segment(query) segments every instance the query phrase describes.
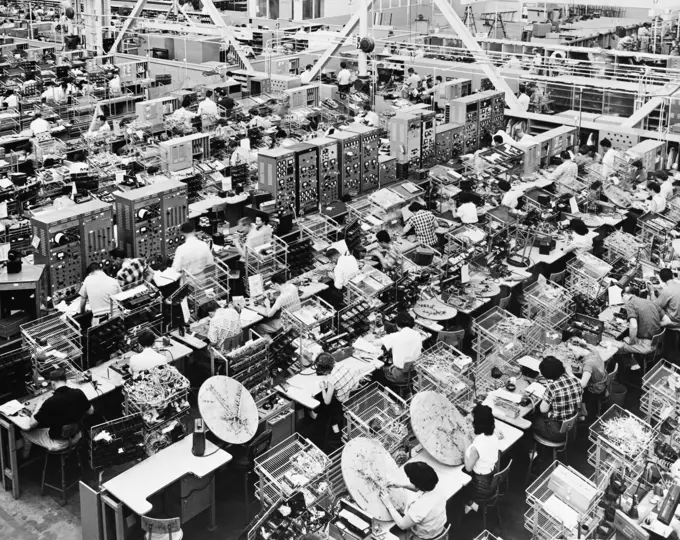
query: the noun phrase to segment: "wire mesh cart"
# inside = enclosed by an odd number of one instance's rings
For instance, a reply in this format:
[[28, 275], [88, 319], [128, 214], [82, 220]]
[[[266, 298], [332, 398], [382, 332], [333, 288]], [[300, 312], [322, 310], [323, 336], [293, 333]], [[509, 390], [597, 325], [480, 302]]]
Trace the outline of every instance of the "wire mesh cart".
[[329, 458], [317, 447], [307, 439], [296, 433], [290, 437], [255, 459], [255, 471], [259, 478], [256, 487], [256, 496], [265, 508], [275, 504], [280, 498], [287, 498], [299, 491], [303, 492], [307, 506], [311, 506], [329, 494], [330, 488], [327, 472], [330, 464]]
[[47, 357], [41, 362], [46, 369], [51, 361], [65, 361], [82, 369], [83, 356], [82, 351], [80, 327], [70, 316], [59, 313], [41, 318], [24, 324], [20, 326], [23, 345], [28, 349], [35, 359], [37, 355]]
[[670, 417], [676, 417], [680, 411], [680, 395], [678, 391], [680, 387], [680, 367], [666, 360], [662, 360], [643, 377], [640, 404], [641, 411], [645, 413], [647, 422], [661, 422]]
[[142, 459], [146, 456], [143, 433], [144, 424], [141, 413], [136, 413], [94, 426], [90, 430], [90, 445], [89, 452], [90, 464], [93, 470], [109, 468], [113, 466], [125, 464], [137, 459]]
[[531, 534], [533, 540], [559, 540], [580, 538], [584, 539], [593, 538], [599, 522], [598, 505], [603, 493], [596, 484], [573, 469], [555, 461], [526, 489], [526, 500], [529, 507], [524, 516], [525, 527]]
[[616, 230], [606, 237], [603, 243], [606, 251], [603, 257], [605, 261], [611, 264], [615, 264], [617, 260], [623, 259], [629, 261], [640, 260], [649, 260], [651, 253], [650, 245], [644, 243], [638, 238], [630, 234], [620, 230]]
[[525, 288], [524, 292], [526, 300], [523, 310], [523, 317], [533, 320], [547, 330], [554, 330], [564, 328], [573, 314], [573, 298], [570, 292], [563, 287], [553, 282], [540, 279]]
[[571, 261], [567, 263], [567, 289], [574, 295], [581, 294], [590, 299], [597, 299], [606, 291], [606, 287], [603, 283], [604, 277], [612, 270], [612, 266], [606, 262], [588, 253], [584, 253], [579, 255]]
[[588, 452], [588, 461], [595, 469], [595, 478], [598, 483], [615, 467], [626, 480], [632, 482], [636, 481], [645, 465], [646, 461], [652, 452], [658, 433], [650, 424], [642, 420], [615, 404], [600, 416], [590, 427], [589, 439], [593, 443]]
[[438, 392], [446, 396], [452, 403], [460, 405], [463, 409], [470, 410], [474, 402], [475, 390], [473, 381], [463, 375], [471, 364], [471, 359], [453, 346], [443, 342], [438, 342], [419, 357], [414, 364], [417, 375], [415, 387], [418, 392], [429, 390]]
[[407, 458], [404, 450], [404, 445], [409, 435], [409, 410], [406, 402], [389, 389], [384, 387], [378, 383], [372, 383], [354, 394], [344, 405], [345, 416], [347, 424], [343, 434], [343, 439], [347, 442], [357, 437], [365, 437], [379, 440], [382, 445], [396, 460], [398, 452], [404, 452], [403, 457]]

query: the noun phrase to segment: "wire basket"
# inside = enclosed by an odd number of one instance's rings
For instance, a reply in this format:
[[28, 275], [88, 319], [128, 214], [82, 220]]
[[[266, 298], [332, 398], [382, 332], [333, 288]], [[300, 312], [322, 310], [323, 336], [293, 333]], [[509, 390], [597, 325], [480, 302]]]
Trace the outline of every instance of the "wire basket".
[[90, 449], [89, 456], [92, 469], [101, 469], [123, 464], [146, 457], [143, 433], [144, 424], [140, 413], [135, 413], [90, 428]]
[[460, 405], [464, 409], [469, 410], [467, 406], [472, 404], [474, 399], [474, 386], [472, 381], [463, 374], [471, 364], [470, 358], [454, 347], [444, 342], [438, 342], [424, 353], [416, 360], [415, 369], [418, 375], [416, 382], [417, 391], [433, 390], [445, 395], [452, 403]]
[[520, 319], [500, 307], [495, 306], [483, 314], [473, 319], [472, 327], [477, 336], [473, 349], [477, 352], [479, 360], [495, 351], [502, 359], [512, 360], [541, 345], [541, 333], [535, 323], [526, 319]]
[[575, 196], [580, 194], [587, 189], [589, 184], [587, 180], [576, 177], [577, 178], [565, 179], [560, 179], [556, 184], [556, 193], [558, 196], [567, 195], [571, 195]]
[[345, 416], [347, 423], [343, 436], [346, 442], [357, 437], [365, 437], [378, 440], [387, 451], [394, 456], [398, 452], [403, 450], [405, 442], [409, 435], [409, 411], [406, 402], [389, 389], [384, 387], [378, 383], [372, 383], [354, 394], [344, 405]]
[[666, 360], [662, 360], [642, 378], [642, 393], [640, 401], [640, 408], [646, 415], [647, 422], [653, 421], [660, 422], [670, 415], [680, 413], [680, 396], [677, 391], [680, 387], [680, 368]]
[[369, 266], [364, 266], [359, 274], [350, 280], [345, 289], [345, 304], [351, 304], [361, 300], [375, 298], [381, 294], [390, 287], [394, 285], [394, 281], [384, 273], [376, 269]]
[[57, 313], [20, 325], [23, 344], [28, 348], [34, 357], [39, 352], [45, 352], [50, 358], [66, 360], [82, 369], [83, 356], [82, 351], [80, 327], [72, 318], [67, 315]]
[[321, 298], [314, 296], [301, 301], [300, 307], [295, 310], [283, 309], [281, 318], [284, 329], [289, 330], [294, 329], [301, 336], [305, 336], [317, 332], [323, 335], [331, 330], [336, 314], [336, 310]]
[[616, 230], [605, 238], [603, 244], [607, 251], [604, 256], [605, 261], [613, 264], [616, 261], [621, 259], [629, 261], [640, 259], [649, 260], [650, 254], [649, 245], [642, 242], [636, 237], [620, 230]]
[[325, 251], [330, 245], [338, 240], [343, 229], [336, 221], [324, 214], [313, 214], [298, 219], [297, 224], [303, 237], [308, 237], [312, 239], [314, 244], [314, 249], [318, 251]]
[[[568, 538], [593, 538], [599, 518], [597, 517], [598, 505], [603, 493], [596, 484], [575, 470], [562, 464], [558, 461], [554, 461], [526, 490], [526, 498], [529, 508], [525, 514], [525, 528], [532, 533], [532, 539], [549, 540], [562, 540]], [[554, 509], [559, 508], [559, 512]]]
[[297, 492], [322, 480], [328, 483], [327, 473], [330, 462], [327, 456], [310, 441], [296, 433], [295, 434], [255, 459], [255, 471], [259, 478], [257, 489], [258, 498], [264, 507], [271, 505], [281, 498], [287, 498]]
[[[640, 419], [629, 412], [614, 404], [595, 421], [590, 427], [589, 438], [593, 445], [588, 453], [588, 462], [595, 468], [598, 480], [607, 474], [613, 467], [622, 469], [624, 477], [632, 481], [644, 465], [645, 461], [652, 451], [658, 432], [648, 423]], [[615, 436], [609, 430], [615, 421], [620, 423], [623, 419], [629, 423], [626, 430]], [[644, 436], [633, 437], [632, 425], [638, 426], [638, 433], [644, 433]]]
[[604, 277], [611, 271], [612, 266], [606, 262], [588, 253], [583, 253], [567, 263], [567, 289], [574, 295], [581, 294], [588, 298], [595, 299], [601, 296], [606, 288], [603, 282]]
[[549, 330], [561, 329], [566, 325], [573, 314], [573, 295], [563, 287], [551, 281], [538, 280], [525, 288], [524, 292], [526, 300], [523, 310], [523, 316], [527, 319], [532, 319], [545, 328]]
[[486, 530], [485, 530], [472, 540], [503, 540], [502, 538], [493, 534]]
[[138, 377], [125, 382], [123, 389], [126, 413], [142, 413], [144, 421], [147, 426], [154, 426], [184, 414], [189, 410], [188, 394], [189, 382], [177, 369], [170, 365], [163, 365], [154, 368]]

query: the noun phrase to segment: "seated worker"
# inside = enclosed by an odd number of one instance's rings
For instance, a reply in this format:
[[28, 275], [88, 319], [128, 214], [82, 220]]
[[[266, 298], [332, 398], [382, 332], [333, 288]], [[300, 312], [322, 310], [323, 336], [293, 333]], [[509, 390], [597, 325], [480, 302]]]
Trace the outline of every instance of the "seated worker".
[[106, 115], [98, 115], [97, 120], [89, 131], [91, 133], [106, 133], [112, 131], [108, 123]]
[[328, 353], [322, 352], [317, 356], [315, 363], [317, 375], [326, 378], [321, 380], [321, 405], [311, 416], [317, 418], [325, 438], [326, 427], [330, 425], [332, 431], [336, 436], [340, 434], [343, 420], [343, 404], [349, 399], [351, 392], [358, 388], [361, 378], [359, 372], [345, 361], [336, 363], [334, 357]]
[[333, 286], [322, 293], [322, 297], [333, 306], [337, 308], [343, 305], [345, 288], [349, 281], [359, 273], [358, 263], [355, 257], [351, 254], [343, 255], [335, 248], [331, 248], [326, 252], [326, 256], [330, 259], [333, 269], [329, 271], [328, 275], [333, 281]]
[[[498, 187], [502, 193], [501, 206], [511, 209], [517, 209], [519, 202], [520, 197], [523, 195], [524, 191], [523, 189], [513, 189], [510, 183], [506, 180], [499, 180]], [[476, 208], [475, 213], [476, 215]]]
[[[405, 463], [403, 469], [409, 483], [393, 483], [380, 494], [381, 500], [386, 507], [395, 523], [401, 530], [408, 531], [408, 538], [427, 540], [435, 538], [441, 535], [445, 529], [447, 520], [446, 505], [446, 499], [435, 490], [439, 482], [438, 476], [434, 469], [427, 463], [419, 461]], [[395, 507], [389, 493], [390, 487], [404, 488], [414, 492], [408, 498], [403, 516]]]
[[652, 198], [648, 203], [647, 208], [649, 212], [661, 213], [665, 211], [667, 203], [665, 196], [661, 194], [661, 190], [659, 184], [655, 182], [649, 182], [647, 186]]
[[408, 220], [402, 232], [402, 236], [407, 236], [410, 231], [414, 230], [418, 243], [427, 246], [436, 246], [439, 242], [436, 234], [436, 230], [438, 226], [437, 220], [431, 212], [425, 209], [423, 205], [417, 202], [413, 202], [408, 208], [412, 214]]
[[377, 259], [383, 272], [389, 275], [396, 274], [401, 274], [402, 266], [402, 258], [401, 254], [394, 244], [388, 232], [384, 230], [381, 230], [376, 233], [376, 237], [379, 247], [371, 252], [371, 255]]
[[460, 204], [456, 212], [456, 217], [461, 220], [462, 223], [467, 224], [476, 223], [479, 221], [478, 216], [477, 206], [479, 203], [479, 198], [475, 193], [464, 191], [459, 194], [458, 200]]
[[492, 495], [492, 481], [498, 467], [500, 456], [500, 443], [495, 433], [495, 420], [491, 408], [478, 402], [472, 411], [472, 423], [475, 437], [465, 451], [464, 461], [465, 469], [472, 479], [466, 490], [467, 500], [474, 502], [484, 500]]
[[370, 127], [378, 127], [380, 124], [380, 119], [378, 115], [372, 109], [370, 104], [366, 103], [364, 106], [364, 115], [360, 118], [360, 122]]
[[219, 351], [224, 350], [225, 342], [230, 339], [241, 335], [242, 329], [239, 312], [230, 304], [223, 308], [215, 300], [211, 300], [202, 307], [208, 312], [210, 320], [207, 338], [214, 347]]
[[659, 271], [660, 280], [664, 284], [663, 288], [659, 291], [657, 297], [654, 287], [649, 283], [647, 287], [652, 299], [656, 295], [655, 303], [663, 312], [661, 326], [675, 328], [680, 327], [680, 282], [674, 279], [673, 272], [668, 268], [664, 268]]
[[479, 149], [474, 152], [474, 164], [475, 172], [478, 176], [482, 174], [489, 166], [490, 168], [490, 163], [486, 161], [481, 157], [481, 153], [482, 153], [488, 150], [492, 147], [493, 139], [490, 133], [486, 132], [480, 137]]
[[[580, 384], [584, 390], [579, 420], [584, 421], [588, 416], [589, 412], [597, 411], [597, 404], [606, 390], [607, 378], [607, 370], [604, 361], [597, 351], [592, 350], [582, 358], [583, 364], [580, 380]], [[566, 370], [569, 374], [574, 375], [571, 370], [571, 364], [567, 364]]]
[[[244, 256], [246, 249], [255, 250], [271, 242], [273, 234], [272, 228], [269, 224], [269, 217], [266, 215], [258, 215], [255, 220], [254, 224], [248, 217], [241, 218], [238, 223], [240, 235], [234, 241], [234, 245], [241, 255]], [[245, 239], [241, 242], [240, 238], [245, 231]]]
[[266, 130], [272, 127], [271, 122], [267, 118], [260, 116], [259, 112], [255, 111], [252, 112], [253, 118], [249, 121], [248, 126], [250, 128], [258, 128]]
[[376, 376], [389, 387], [391, 383], [401, 386], [409, 381], [409, 373], [422, 351], [422, 336], [414, 329], [415, 323], [413, 317], [404, 311], [400, 311], [395, 318], [395, 323], [399, 331], [381, 337], [380, 341], [385, 350], [392, 352], [392, 363], [384, 366], [382, 377]]
[[570, 219], [569, 227], [574, 234], [571, 240], [563, 249], [564, 253], [569, 253], [573, 252], [577, 255], [590, 251], [593, 246], [593, 237], [588, 228], [582, 220], [577, 218]]
[[[93, 263], [88, 266], [88, 274], [83, 283], [79, 292], [80, 300], [79, 312], [84, 313], [88, 301], [94, 318], [101, 320], [107, 319], [111, 312], [111, 297], [121, 292], [121, 286], [117, 280], [105, 274], [99, 263]], [[94, 326], [99, 322], [93, 321]]]
[[29, 420], [29, 431], [22, 431], [24, 446], [22, 452], [22, 457], [27, 459], [33, 443], [50, 451], [57, 452], [69, 448], [69, 438], [74, 442], [78, 441], [82, 436], [79, 425], [84, 416], [94, 414], [94, 408], [89, 402], [82, 390], [67, 386], [66, 374], [64, 369], [56, 369], [50, 373], [49, 377], [54, 393], [42, 404], [40, 408]]
[[541, 375], [550, 381], [547, 385], [539, 407], [540, 413], [533, 422], [533, 429], [539, 435], [551, 441], [563, 441], [566, 435], [560, 432], [562, 422], [571, 418], [579, 412], [582, 400], [583, 388], [577, 379], [567, 373], [561, 361], [552, 356], [546, 356], [541, 362], [539, 368]]
[[189, 110], [191, 106], [191, 101], [189, 97], [185, 96], [182, 101], [181, 106], [170, 115], [170, 120], [182, 125], [181, 126], [184, 131], [189, 131], [193, 129], [192, 123], [193, 119], [198, 115]]
[[671, 199], [674, 192], [674, 181], [673, 177], [668, 175], [665, 171], [659, 171], [654, 174], [660, 183], [660, 194], [667, 200]]
[[282, 272], [272, 275], [271, 280], [272, 287], [278, 296], [273, 305], [270, 305], [270, 299], [266, 298], [264, 307], [255, 306], [252, 309], [265, 317], [265, 320], [256, 325], [255, 330], [260, 335], [266, 334], [271, 335], [276, 334], [282, 327], [281, 318], [282, 310], [287, 309], [294, 311], [301, 307], [298, 288], [294, 284], [286, 282], [285, 273]]
[[116, 274], [116, 278], [122, 288], [131, 288], [144, 282], [153, 272], [149, 267], [145, 260], [140, 258], [132, 258], [128, 257], [122, 248], [116, 248], [110, 251], [110, 255], [114, 264], [119, 264], [120, 268]]
[[42, 117], [42, 113], [38, 112], [33, 115], [33, 119], [29, 126], [30, 131], [32, 132], [34, 136], [43, 133], [50, 133], [50, 126], [49, 122]]
[[172, 269], [180, 273], [184, 271], [194, 276], [198, 275], [210, 266], [214, 265], [214, 258], [210, 246], [196, 237], [194, 226], [191, 222], [185, 222], [180, 227], [180, 232], [185, 236], [185, 242], [181, 245], [177, 247], [173, 262]]
[[143, 330], [138, 337], [138, 342], [142, 348], [141, 352], [130, 357], [129, 366], [133, 376], [143, 371], [148, 371], [158, 366], [166, 364], [168, 361], [167, 357], [153, 349], [156, 338], [155, 334], [149, 330]]
[[578, 166], [572, 159], [572, 157], [569, 151], [563, 150], [560, 155], [562, 162], [552, 173], [548, 174], [547, 178], [553, 182], [566, 182], [577, 179], [578, 174]]
[[[625, 309], [629, 324], [628, 336], [622, 341], [616, 342], [619, 354], [629, 353], [646, 355], [652, 353], [651, 341], [653, 337], [661, 332], [662, 328], [661, 324], [663, 313], [659, 306], [649, 299], [643, 299], [638, 296], [639, 291], [635, 290], [629, 286], [624, 291], [622, 295]], [[641, 367], [634, 360], [631, 369], [636, 370]]]

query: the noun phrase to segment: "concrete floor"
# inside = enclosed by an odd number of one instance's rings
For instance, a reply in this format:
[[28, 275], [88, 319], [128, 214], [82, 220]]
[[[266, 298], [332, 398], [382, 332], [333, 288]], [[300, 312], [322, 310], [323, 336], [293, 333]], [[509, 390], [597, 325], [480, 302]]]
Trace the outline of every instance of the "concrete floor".
[[[0, 540], [81, 540], [79, 499], [76, 487], [71, 491], [68, 505], [61, 507], [56, 495], [48, 494], [44, 497], [40, 497], [40, 476], [42, 469], [42, 458], [37, 462], [22, 469], [22, 496], [20, 500], [14, 500], [9, 492], [0, 491]], [[247, 524], [243, 493], [243, 477], [227, 472], [218, 478], [218, 529], [211, 532], [206, 530], [207, 516], [201, 515], [184, 526], [185, 540], [235, 540], [244, 530]], [[487, 528], [507, 540], [529, 539], [530, 535], [524, 528], [523, 516], [527, 508], [525, 500], [525, 478], [528, 461], [527, 452], [529, 441], [522, 440], [511, 451], [509, 456], [514, 460], [510, 476], [510, 492], [501, 502], [502, 528], [498, 523], [495, 510], [489, 509]], [[589, 477], [594, 472], [587, 463], [586, 454], [590, 445], [587, 426], [581, 424], [574, 443], [570, 445], [568, 464]], [[449, 538], [457, 540], [471, 540], [483, 530], [480, 514], [465, 515], [462, 523]], [[640, 392], [631, 386], [626, 397], [626, 409], [637, 411]], [[251, 520], [259, 509], [255, 501], [250, 513]]]

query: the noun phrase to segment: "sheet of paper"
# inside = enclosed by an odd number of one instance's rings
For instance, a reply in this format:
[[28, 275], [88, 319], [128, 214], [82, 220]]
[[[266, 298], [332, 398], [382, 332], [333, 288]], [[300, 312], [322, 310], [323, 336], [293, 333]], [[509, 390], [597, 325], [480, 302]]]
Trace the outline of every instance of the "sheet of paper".
[[571, 197], [569, 201], [571, 213], [575, 213], [573, 214], [579, 213], [579, 208], [575, 197]]
[[4, 202], [0, 202], [0, 218], [8, 218], [7, 202], [3, 201]]
[[262, 277], [259, 273], [248, 277], [249, 285], [249, 296], [252, 298], [264, 295], [264, 287]]
[[4, 243], [0, 244], [0, 261], [7, 261], [8, 259], [8, 253], [11, 247], [9, 243]]
[[10, 416], [15, 414], [19, 411], [23, 409], [23, 405], [18, 401], [16, 400], [12, 400], [0, 406], [0, 413]]
[[461, 266], [461, 282], [463, 283], [467, 283], [470, 281], [469, 270], [469, 264], [465, 264]]
[[532, 394], [538, 398], [542, 399], [545, 392], [545, 387], [542, 383], [532, 382], [525, 390], [525, 394]]
[[0, 178], [0, 188], [7, 189], [5, 188], [9, 188], [13, 186], [13, 183], [7, 178]]
[[608, 288], [608, 298], [610, 306], [619, 305], [623, 304], [622, 293], [622, 289], [616, 285], [612, 285], [612, 286]]
[[523, 356], [517, 360], [518, 364], [522, 366], [532, 370], [538, 372], [541, 361], [531, 356]]

